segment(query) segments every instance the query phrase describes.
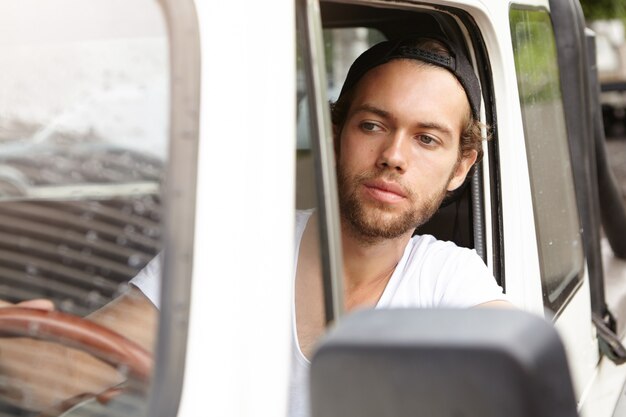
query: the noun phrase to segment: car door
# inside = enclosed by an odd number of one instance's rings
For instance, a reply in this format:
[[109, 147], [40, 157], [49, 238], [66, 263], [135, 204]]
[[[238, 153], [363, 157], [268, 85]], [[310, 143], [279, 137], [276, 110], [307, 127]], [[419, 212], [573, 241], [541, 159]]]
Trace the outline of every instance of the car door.
[[531, 8], [526, 5], [512, 4], [509, 13], [513, 50], [515, 58], [518, 90], [526, 145], [526, 157], [528, 162], [542, 291], [543, 305], [551, 314], [567, 348], [576, 389], [580, 399], [591, 382], [598, 357], [597, 340], [592, 326], [589, 281], [587, 258], [583, 245], [581, 222], [577, 205], [573, 171], [573, 164], [583, 164], [582, 159], [573, 160], [568, 139], [572, 128], [566, 124], [566, 112], [572, 111], [572, 106], [567, 106], [564, 99], [566, 86], [559, 71], [559, 57], [550, 8], [545, 7]]
[[[294, 3], [298, 23], [291, 21], [293, 9], [248, 3], [239, 7], [199, 4], [205, 58], [201, 131], [207, 132], [199, 156], [198, 193], [191, 322], [186, 373], [180, 415], [194, 415], [199, 412], [246, 415], [269, 409], [276, 416], [284, 412], [294, 330], [289, 308], [293, 309], [293, 248], [289, 242], [295, 209], [316, 205], [323, 214], [319, 235], [322, 288], [326, 288], [326, 317], [340, 317], [340, 251], [336, 241], [338, 219], [334, 201], [333, 158], [326, 98], [335, 95], [350, 59], [375, 41], [431, 25], [455, 36], [469, 51], [484, 92], [481, 120], [491, 126], [492, 139], [484, 145], [486, 157], [461, 202], [448, 208], [441, 222], [429, 229], [476, 250], [517, 307], [554, 320], [566, 344], [579, 402], [583, 400], [592, 383], [599, 357], [597, 340], [591, 320], [590, 288], [573, 176], [566, 117], [570, 111], [563, 98], [564, 83], [558, 65], [558, 46], [555, 39], [550, 4], [542, 0], [527, 0], [511, 3], [498, 1], [360, 2], [308, 1]], [[228, 196], [229, 206], [212, 204], [210, 182], [228, 170], [230, 159], [214, 157], [233, 152], [245, 159], [245, 168], [228, 179], [230, 187], [250, 191], [244, 196], [219, 186], [220, 195]], [[260, 241], [251, 257], [252, 267], [233, 257], [232, 248], [251, 235]], [[260, 62], [265, 55], [261, 46], [272, 45], [273, 59], [282, 63], [274, 68], [249, 64], [252, 56]], [[262, 223], [239, 215], [241, 223], [224, 225], [226, 219], [235, 218], [240, 206], [252, 207]], [[214, 39], [226, 36], [244, 42], [245, 58]], [[252, 176], [272, 185], [272, 192], [265, 196], [247, 182]], [[269, 28], [253, 16], [262, 11], [283, 17]], [[239, 112], [224, 119], [217, 103], [238, 104]], [[203, 294], [241, 294], [240, 300], [221, 299], [206, 303]], [[204, 389], [195, 384], [205, 379], [209, 391], [222, 394], [208, 403], [202, 402]], [[264, 328], [261, 343], [249, 346], [250, 329]], [[299, 43], [296, 49], [286, 39], [291, 39], [297, 26]], [[223, 81], [237, 75], [235, 84], [226, 88]], [[206, 333], [207, 326], [221, 343], [217, 344]], [[255, 32], [254, 43], [241, 33]], [[273, 121], [270, 135], [265, 129], [267, 121]], [[229, 62], [210, 63], [217, 56]], [[293, 136], [297, 136], [295, 157], [293, 153]], [[265, 359], [260, 364], [254, 360], [257, 354]], [[235, 144], [220, 139], [234, 137]], [[275, 309], [263, 302], [271, 299]], [[232, 22], [225, 29], [223, 20]], [[289, 51], [298, 50], [295, 58]]]
[[[392, 11], [394, 5], [378, 4], [368, 10], [366, 1], [353, 6], [322, 2], [322, 18], [329, 27], [329, 50], [350, 51], [339, 32], [341, 26], [375, 28], [390, 37], [403, 31], [399, 16], [406, 12], [405, 20], [414, 19], [421, 28], [429, 24], [424, 16], [435, 17], [436, 24], [452, 32], [454, 24], [445, 21], [445, 16], [452, 16], [465, 34], [464, 40], [473, 52], [486, 96], [483, 116], [493, 129], [478, 179], [469, 196], [473, 209], [466, 213], [472, 238], [461, 244], [475, 248], [492, 269], [496, 278], [517, 306], [553, 320], [567, 347], [579, 401], [591, 385], [598, 360], [598, 345], [591, 319], [590, 287], [578, 206], [572, 166], [581, 162], [572, 160], [566, 116], [573, 110], [564, 103], [558, 51], [549, 3], [542, 1], [527, 1], [506, 5], [487, 1], [480, 12], [460, 1], [448, 8], [439, 6], [440, 16], [427, 6]], [[376, 35], [363, 34], [362, 38], [346, 36], [348, 45], [363, 44]], [[443, 237], [442, 225], [427, 225], [427, 231]], [[342, 59], [326, 55], [333, 72]], [[384, 21], [393, 22], [393, 29], [386, 27]], [[451, 218], [459, 218], [459, 206]], [[444, 220], [444, 224], [459, 224]]]

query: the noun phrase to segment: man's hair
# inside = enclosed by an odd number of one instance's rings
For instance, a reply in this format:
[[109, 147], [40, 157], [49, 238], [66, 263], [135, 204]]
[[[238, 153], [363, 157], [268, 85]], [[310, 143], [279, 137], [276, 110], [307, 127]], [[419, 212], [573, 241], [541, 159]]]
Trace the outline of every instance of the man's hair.
[[[464, 124], [465, 126], [461, 133], [460, 142], [459, 159], [468, 156], [473, 149], [477, 152], [476, 164], [480, 161], [483, 155], [482, 146], [483, 137], [482, 132], [487, 126], [481, 122], [472, 113], [471, 106], [468, 98], [468, 111]], [[336, 102], [331, 103], [331, 119], [334, 126], [335, 134], [335, 146], [337, 152], [339, 145], [338, 141], [346, 119], [348, 111], [352, 102], [354, 91], [359, 82], [356, 82], [353, 86], [346, 91], [343, 90]], [[444, 57], [450, 57], [450, 52], [448, 48], [444, 43], [432, 38], [422, 37], [424, 38], [417, 38], [411, 41], [411, 46]], [[421, 60], [411, 59], [419, 65], [438, 67], [437, 65]], [[468, 176], [473, 172], [473, 167]]]

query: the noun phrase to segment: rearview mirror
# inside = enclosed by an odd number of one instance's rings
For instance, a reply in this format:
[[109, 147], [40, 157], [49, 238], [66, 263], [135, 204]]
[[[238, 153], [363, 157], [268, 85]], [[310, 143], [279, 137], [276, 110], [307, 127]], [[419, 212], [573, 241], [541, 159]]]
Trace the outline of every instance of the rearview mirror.
[[311, 374], [311, 404], [313, 417], [454, 417], [469, 416], [492, 417], [577, 417], [576, 403], [563, 346], [554, 328], [541, 318], [519, 310], [493, 309], [447, 310], [398, 309], [394, 310], [368, 310], [346, 317], [322, 342], [312, 361]]

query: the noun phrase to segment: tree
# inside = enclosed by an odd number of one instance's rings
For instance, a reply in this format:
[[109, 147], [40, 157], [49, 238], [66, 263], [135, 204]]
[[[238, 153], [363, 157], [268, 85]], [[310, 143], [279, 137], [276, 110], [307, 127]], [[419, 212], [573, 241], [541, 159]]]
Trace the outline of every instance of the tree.
[[586, 20], [609, 19], [613, 18], [624, 19], [626, 18], [626, 0], [580, 0]]

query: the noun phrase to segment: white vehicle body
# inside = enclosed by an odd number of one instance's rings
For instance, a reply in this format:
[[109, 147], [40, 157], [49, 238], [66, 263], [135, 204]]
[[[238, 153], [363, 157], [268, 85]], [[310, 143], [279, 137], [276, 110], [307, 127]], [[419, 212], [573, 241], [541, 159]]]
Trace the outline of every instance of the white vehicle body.
[[[288, 342], [291, 330], [286, 316], [291, 304], [292, 225], [284, 221], [294, 217], [293, 194], [294, 162], [284, 150], [283, 141], [294, 135], [293, 116], [294, 45], [289, 41], [294, 38], [293, 3], [285, 2], [272, 4], [247, 3], [243, 16], [241, 4], [197, 2], [203, 57], [220, 57], [203, 64], [197, 216], [188, 358], [180, 415], [282, 415], [286, 401]], [[524, 136], [510, 32], [508, 1], [433, 1], [428, 4], [458, 7], [469, 12], [480, 28], [490, 60], [498, 119], [505, 257], [507, 272], [506, 291], [517, 307], [540, 315], [544, 314], [536, 235], [527, 162]], [[599, 357], [595, 330], [592, 325], [589, 290], [586, 278], [555, 323], [565, 343], [582, 415], [610, 416], [626, 376], [626, 371]], [[249, 112], [224, 114], [218, 107], [224, 103], [244, 103]], [[237, 221], [223, 221], [232, 218], [233, 207], [251, 207], [253, 200], [262, 204], [254, 204], [253, 216], [242, 215]], [[550, 9], [547, 1], [522, 0], [515, 4]], [[370, 2], [382, 7], [419, 8], [418, 4]], [[208, 303], [205, 294], [240, 294], [246, 288], [237, 304], [229, 297], [212, 297]], [[272, 45], [272, 65], [262, 65], [267, 59], [262, 45]], [[251, 254], [233, 250], [249, 242], [257, 247]], [[249, 192], [251, 177], [263, 194], [251, 196]], [[228, 335], [215, 344], [210, 337], [217, 334]], [[271, 237], [270, 242], [252, 240], [250, 236]], [[228, 184], [215, 183], [226, 172]], [[256, 16], [266, 16], [274, 23], [270, 26]], [[206, 403], [207, 393], [219, 393], [217, 397]], [[217, 38], [230, 40], [218, 45], [211, 41]], [[214, 204], [215, 195], [228, 204]], [[265, 334], [257, 340], [256, 328]], [[243, 55], [233, 44], [243, 45]], [[220, 81], [228, 77], [234, 82], [226, 84]], [[258, 97], [257, 105], [252, 104], [250, 97]], [[243, 33], [256, 33], [252, 40]], [[253, 132], [249, 140], [244, 132]], [[255, 159], [244, 155], [263, 156]], [[263, 179], [256, 180], [262, 171]]]

